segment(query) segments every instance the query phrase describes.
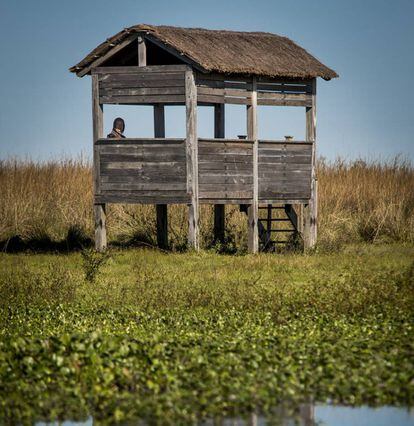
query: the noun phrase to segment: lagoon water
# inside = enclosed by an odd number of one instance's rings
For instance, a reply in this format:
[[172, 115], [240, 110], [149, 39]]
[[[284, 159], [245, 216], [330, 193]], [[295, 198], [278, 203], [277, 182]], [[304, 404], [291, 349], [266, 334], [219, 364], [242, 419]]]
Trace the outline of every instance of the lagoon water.
[[[340, 426], [414, 426], [414, 408], [405, 408], [385, 406], [386, 407], [373, 408], [365, 406], [359, 407], [351, 407], [327, 405], [311, 405], [309, 404], [301, 407], [299, 416], [290, 416], [281, 411], [274, 415], [273, 419], [281, 425], [287, 426], [294, 425], [309, 426], [313, 425]], [[264, 417], [253, 414], [248, 419], [236, 418], [226, 418], [220, 423], [224, 426], [240, 426], [245, 425], [264, 426], [270, 424], [269, 419]], [[90, 418], [83, 422], [77, 422], [71, 421], [46, 423], [42, 422], [35, 423], [38, 426], [54, 425], [69, 426], [93, 426], [93, 419]], [[216, 422], [211, 421], [200, 423], [204, 426], [208, 426], [217, 424], [217, 419]]]

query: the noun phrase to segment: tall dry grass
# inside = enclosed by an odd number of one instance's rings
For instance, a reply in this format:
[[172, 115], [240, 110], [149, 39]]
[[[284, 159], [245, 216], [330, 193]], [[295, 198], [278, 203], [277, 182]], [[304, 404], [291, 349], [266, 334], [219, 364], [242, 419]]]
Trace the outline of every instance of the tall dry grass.
[[[322, 246], [333, 247], [347, 242], [387, 240], [392, 241], [414, 242], [414, 169], [410, 161], [399, 158], [389, 161], [365, 162], [361, 160], [350, 162], [338, 159], [334, 162], [320, 161], [318, 165], [319, 193], [319, 241]], [[0, 241], [6, 241], [16, 235], [25, 240], [45, 239], [62, 240], [75, 228], [91, 238], [93, 234], [92, 207], [92, 184], [90, 163], [82, 159], [37, 163], [30, 160], [0, 160]], [[110, 205], [108, 211], [108, 224], [109, 238], [120, 242], [135, 240], [154, 244], [156, 232], [155, 211], [154, 206], [124, 205]], [[234, 249], [246, 246], [246, 218], [236, 207], [228, 207], [226, 221], [228, 242]], [[169, 233], [173, 248], [185, 247], [187, 229], [186, 206], [172, 206], [170, 210]], [[212, 206], [203, 206], [201, 213], [201, 236], [204, 247], [212, 240]]]

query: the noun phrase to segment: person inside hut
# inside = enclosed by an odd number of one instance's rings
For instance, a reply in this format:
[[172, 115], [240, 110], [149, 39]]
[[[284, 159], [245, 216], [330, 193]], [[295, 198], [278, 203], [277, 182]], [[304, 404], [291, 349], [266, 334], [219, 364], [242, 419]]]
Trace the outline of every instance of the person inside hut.
[[125, 123], [123, 119], [119, 117], [118, 117], [114, 120], [113, 124], [113, 128], [111, 132], [106, 136], [109, 138], [120, 139], [125, 137], [123, 133], [125, 129]]

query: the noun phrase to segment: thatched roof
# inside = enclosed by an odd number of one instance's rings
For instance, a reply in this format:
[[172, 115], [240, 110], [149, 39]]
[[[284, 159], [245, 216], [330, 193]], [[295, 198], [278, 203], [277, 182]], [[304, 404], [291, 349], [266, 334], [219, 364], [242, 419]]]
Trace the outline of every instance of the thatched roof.
[[196, 28], [186, 28], [140, 24], [125, 29], [107, 40], [96, 48], [81, 61], [70, 69], [71, 72], [81, 73], [95, 61], [136, 33], [145, 33], [149, 39], [160, 43], [171, 52], [205, 72], [213, 72], [237, 74], [245, 74], [271, 77], [304, 78], [322, 77], [327, 80], [338, 77], [337, 73], [323, 64], [301, 47], [289, 39], [275, 34], [262, 32], [245, 32], [221, 30], [211, 30]]

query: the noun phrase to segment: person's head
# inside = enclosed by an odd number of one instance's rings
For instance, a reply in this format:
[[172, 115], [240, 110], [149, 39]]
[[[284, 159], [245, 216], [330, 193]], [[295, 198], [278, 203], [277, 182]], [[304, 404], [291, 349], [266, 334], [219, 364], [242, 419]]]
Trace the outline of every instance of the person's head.
[[122, 133], [124, 132], [125, 128], [125, 123], [123, 119], [119, 117], [118, 117], [114, 120], [113, 125], [113, 129], [116, 129]]

